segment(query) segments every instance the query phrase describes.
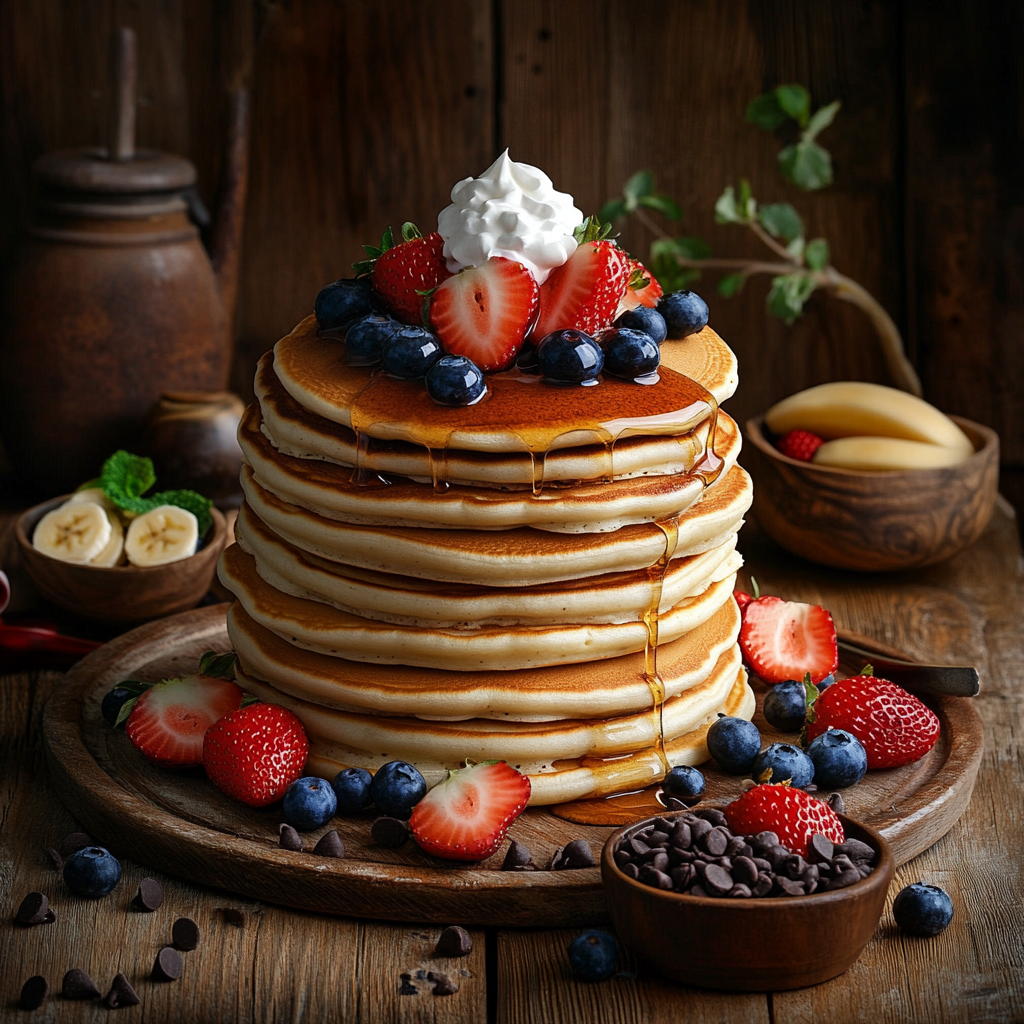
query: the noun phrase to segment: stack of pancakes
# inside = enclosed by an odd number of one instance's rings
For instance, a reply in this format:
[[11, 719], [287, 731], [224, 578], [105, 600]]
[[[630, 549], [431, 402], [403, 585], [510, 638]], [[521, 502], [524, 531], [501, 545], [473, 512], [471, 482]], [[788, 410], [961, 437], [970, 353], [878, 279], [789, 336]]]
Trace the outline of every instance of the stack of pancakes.
[[749, 718], [755, 708], [736, 642], [741, 618], [731, 594], [740, 562], [735, 537], [752, 499], [749, 477], [736, 463], [741, 438], [734, 422], [716, 407], [736, 390], [736, 359], [713, 330], [664, 344], [660, 380], [652, 386], [606, 379], [594, 388], [555, 386], [516, 371], [488, 377], [489, 395], [474, 407], [448, 409], [432, 403], [420, 382], [399, 381], [345, 361], [343, 343], [319, 336], [311, 316], [261, 360], [256, 377], [257, 400], [240, 426], [245, 500], [235, 529], [238, 542], [222, 555], [220, 578], [237, 599], [227, 618], [244, 688], [294, 710], [310, 733], [310, 770], [329, 777], [345, 765], [371, 768], [396, 759], [414, 763], [431, 782], [468, 760], [503, 759], [532, 777], [532, 804], [548, 804], [640, 788], [660, 779], [669, 765], [704, 761], [706, 729], [720, 711]]

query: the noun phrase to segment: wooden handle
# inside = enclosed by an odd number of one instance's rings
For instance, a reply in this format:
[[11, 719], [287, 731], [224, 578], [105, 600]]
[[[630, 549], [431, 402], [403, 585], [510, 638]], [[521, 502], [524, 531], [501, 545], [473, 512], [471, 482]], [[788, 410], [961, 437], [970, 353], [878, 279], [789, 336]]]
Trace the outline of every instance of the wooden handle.
[[111, 53], [111, 81], [114, 100], [111, 116], [107, 158], [118, 161], [132, 160], [135, 152], [135, 93], [137, 69], [137, 57], [136, 36], [133, 29], [125, 27], [114, 30]]

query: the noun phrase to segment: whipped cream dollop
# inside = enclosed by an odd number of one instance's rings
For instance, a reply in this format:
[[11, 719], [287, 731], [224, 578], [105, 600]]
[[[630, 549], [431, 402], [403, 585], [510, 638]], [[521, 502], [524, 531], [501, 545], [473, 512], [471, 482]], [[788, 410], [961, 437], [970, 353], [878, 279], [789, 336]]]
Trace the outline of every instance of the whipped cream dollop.
[[565, 263], [577, 247], [572, 231], [583, 222], [583, 215], [574, 205], [570, 195], [555, 190], [549, 177], [535, 166], [511, 161], [507, 149], [481, 176], [460, 181], [451, 192], [452, 203], [439, 214], [438, 231], [444, 240], [443, 251], [452, 274], [467, 267], [479, 266], [492, 256], [499, 256], [521, 262], [541, 284], [553, 269]]

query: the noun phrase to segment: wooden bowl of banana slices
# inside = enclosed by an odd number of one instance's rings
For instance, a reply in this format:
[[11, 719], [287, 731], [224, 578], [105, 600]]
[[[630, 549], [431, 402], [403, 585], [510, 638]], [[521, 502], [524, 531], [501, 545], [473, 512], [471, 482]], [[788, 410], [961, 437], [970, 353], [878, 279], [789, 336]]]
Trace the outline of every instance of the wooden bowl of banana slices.
[[[21, 564], [43, 597], [60, 607], [88, 619], [109, 623], [130, 624], [152, 620], [195, 607], [208, 592], [227, 536], [226, 518], [214, 507], [210, 511], [213, 522], [204, 538], [197, 538], [194, 523], [175, 506], [163, 506], [128, 523], [127, 530], [116, 514], [109, 514], [101, 497], [80, 492], [44, 502], [23, 513], [15, 526]], [[126, 549], [131, 560], [124, 565]]]
[[[924, 567], [947, 559], [980, 537], [991, 516], [998, 490], [999, 438], [990, 428], [959, 417], [947, 417], [918, 398], [888, 388], [856, 382], [837, 382], [794, 395], [745, 423], [745, 461], [754, 481], [754, 515], [767, 534], [788, 551], [815, 562], [842, 569], [879, 572]], [[799, 430], [815, 434], [817, 447], [810, 461], [798, 449], [802, 439], [793, 439], [794, 458], [784, 453], [787, 433]]]

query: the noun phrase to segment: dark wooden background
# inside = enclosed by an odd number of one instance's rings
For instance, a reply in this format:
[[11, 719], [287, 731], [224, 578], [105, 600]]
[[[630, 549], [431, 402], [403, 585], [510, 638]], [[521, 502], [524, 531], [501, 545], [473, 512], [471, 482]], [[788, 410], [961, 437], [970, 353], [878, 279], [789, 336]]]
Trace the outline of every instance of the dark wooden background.
[[[483, 170], [506, 144], [514, 159], [538, 164], [589, 213], [618, 191], [629, 173], [644, 167], [687, 209], [686, 232], [707, 236], [719, 254], [758, 253], [740, 229], [713, 224], [712, 205], [724, 185], [746, 175], [760, 200], [791, 200], [804, 215], [810, 234], [829, 238], [835, 265], [874, 293], [900, 324], [930, 400], [941, 408], [990, 424], [1003, 439], [1003, 491], [1024, 506], [1024, 149], [1024, 6], [1015, 0], [341, 0], [253, 0], [254, 19], [237, 16], [242, 0], [4, 0], [0, 5], [0, 99], [3, 113], [0, 194], [0, 258], [6, 265], [30, 208], [30, 161], [46, 150], [101, 142], [109, 97], [106, 74], [110, 29], [126, 23], [139, 32], [139, 144], [186, 154], [197, 164], [201, 194], [212, 206], [219, 184], [225, 123], [224, 82], [247, 63], [247, 20], [253, 21], [251, 186], [236, 323], [235, 388], [247, 395], [256, 358], [308, 311], [319, 286], [341, 275], [385, 225], [410, 219], [431, 230], [454, 182]], [[730, 409], [741, 420], [788, 393], [831, 378], [888, 379], [872, 331], [860, 313], [820, 294], [791, 328], [765, 314], [766, 280], [754, 281], [738, 299], [720, 299], [710, 278], [695, 286], [710, 301], [713, 324], [741, 357], [741, 388]], [[836, 186], [808, 196], [783, 183], [775, 170], [778, 142], [742, 121], [747, 102], [766, 88], [792, 80], [809, 86], [816, 105], [839, 98], [844, 109], [823, 138], [835, 158]], [[624, 240], [633, 251], [645, 251], [650, 238], [631, 227]]]

